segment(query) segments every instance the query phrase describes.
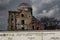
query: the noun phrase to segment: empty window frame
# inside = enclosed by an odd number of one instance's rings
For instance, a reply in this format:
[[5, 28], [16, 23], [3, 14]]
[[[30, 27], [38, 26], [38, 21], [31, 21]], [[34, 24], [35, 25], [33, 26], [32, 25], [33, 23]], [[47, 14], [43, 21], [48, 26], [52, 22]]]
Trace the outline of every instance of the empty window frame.
[[24, 14], [21, 14], [21, 17], [24, 17]]
[[24, 20], [21, 20], [21, 24], [24, 24]]

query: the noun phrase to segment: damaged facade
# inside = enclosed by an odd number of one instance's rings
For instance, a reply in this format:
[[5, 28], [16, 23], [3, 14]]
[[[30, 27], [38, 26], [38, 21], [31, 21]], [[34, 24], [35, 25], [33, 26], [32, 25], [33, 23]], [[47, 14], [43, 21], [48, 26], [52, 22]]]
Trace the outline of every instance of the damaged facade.
[[8, 30], [10, 31], [15, 30], [13, 31], [18, 30], [44, 30], [44, 24], [36, 19], [33, 15], [32, 12], [32, 8], [29, 4], [25, 3], [21, 3], [18, 8], [18, 11], [9, 11], [8, 22]]

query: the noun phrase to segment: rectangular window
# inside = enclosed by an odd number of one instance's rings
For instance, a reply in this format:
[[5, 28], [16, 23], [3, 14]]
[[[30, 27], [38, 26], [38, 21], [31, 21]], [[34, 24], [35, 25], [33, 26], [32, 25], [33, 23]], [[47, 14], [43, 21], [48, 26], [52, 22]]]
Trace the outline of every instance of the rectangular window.
[[34, 24], [32, 27], [33, 31], [34, 29]]
[[24, 24], [24, 20], [23, 21], [22, 19], [21, 24]]
[[13, 30], [13, 24], [11, 27], [11, 30]]

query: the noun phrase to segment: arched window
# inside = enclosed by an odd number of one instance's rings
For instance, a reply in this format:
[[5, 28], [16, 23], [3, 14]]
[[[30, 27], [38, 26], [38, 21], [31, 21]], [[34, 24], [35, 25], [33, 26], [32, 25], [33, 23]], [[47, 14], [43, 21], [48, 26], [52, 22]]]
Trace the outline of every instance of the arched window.
[[21, 17], [24, 17], [24, 14], [21, 14]]

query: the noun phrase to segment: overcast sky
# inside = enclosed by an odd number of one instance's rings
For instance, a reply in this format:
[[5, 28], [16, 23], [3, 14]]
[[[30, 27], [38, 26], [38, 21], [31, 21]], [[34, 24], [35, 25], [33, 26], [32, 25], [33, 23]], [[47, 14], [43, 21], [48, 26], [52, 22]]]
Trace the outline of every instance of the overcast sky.
[[55, 17], [59, 19], [60, 17], [60, 0], [0, 0], [0, 29], [3, 30], [7, 30], [8, 22], [7, 24], [8, 20], [7, 22], [8, 16], [8, 11], [11, 10], [17, 10], [17, 8], [19, 4], [24, 2], [25, 4], [26, 2], [32, 5], [33, 11], [33, 15], [36, 17], [41, 17], [45, 16], [50, 17]]

